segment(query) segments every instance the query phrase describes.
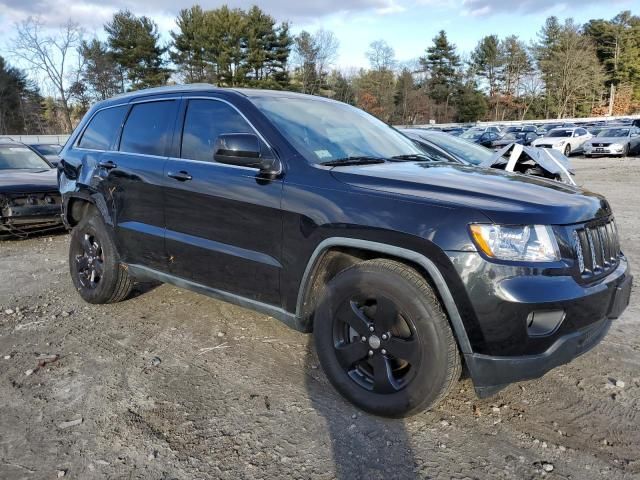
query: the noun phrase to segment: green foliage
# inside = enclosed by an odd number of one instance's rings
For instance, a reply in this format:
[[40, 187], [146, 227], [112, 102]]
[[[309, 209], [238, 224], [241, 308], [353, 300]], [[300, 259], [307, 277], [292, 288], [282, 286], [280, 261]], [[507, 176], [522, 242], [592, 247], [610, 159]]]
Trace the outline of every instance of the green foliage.
[[180, 11], [176, 23], [179, 29], [172, 33], [171, 58], [186, 83], [201, 82], [212, 82], [222, 86], [245, 86], [280, 89], [286, 87], [289, 83], [287, 64], [292, 42], [287, 22], [276, 25], [275, 19], [255, 6], [246, 11], [239, 9], [231, 9], [225, 5], [217, 9], [203, 11], [199, 5]]
[[171, 71], [165, 66], [166, 62], [164, 58], [167, 48], [160, 46], [158, 29], [156, 23], [146, 16], [137, 16], [127, 10], [115, 13], [110, 23], [105, 24], [104, 28], [108, 36], [108, 42], [114, 61], [119, 67], [127, 89], [136, 90], [165, 84]]
[[461, 122], [474, 122], [483, 119], [487, 112], [488, 108], [487, 102], [484, 95], [472, 85], [467, 85], [460, 88], [455, 98], [456, 116], [456, 121]]
[[37, 89], [22, 71], [10, 66], [5, 61], [0, 55], [0, 134], [45, 133], [41, 121], [43, 100]]
[[[122, 92], [123, 86], [123, 79], [113, 54], [109, 49], [107, 45], [94, 38], [91, 42], [83, 41], [80, 48], [80, 54], [83, 60], [83, 69], [80, 82], [84, 90], [92, 100], [103, 100]], [[76, 85], [76, 89], [81, 88]]]
[[429, 96], [434, 100], [438, 102], [446, 102], [447, 98], [455, 92], [459, 86], [460, 80], [459, 68], [461, 64], [460, 58], [456, 52], [456, 46], [448, 41], [445, 30], [441, 30], [437, 36], [433, 38], [433, 45], [427, 48], [425, 56], [419, 58], [419, 62], [428, 75], [427, 86]]

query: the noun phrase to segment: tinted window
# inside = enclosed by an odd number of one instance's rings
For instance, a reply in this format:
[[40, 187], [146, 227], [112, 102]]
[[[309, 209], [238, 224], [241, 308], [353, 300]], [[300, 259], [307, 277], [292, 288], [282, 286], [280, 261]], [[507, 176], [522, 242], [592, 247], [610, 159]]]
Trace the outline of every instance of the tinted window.
[[177, 101], [157, 101], [137, 104], [133, 106], [124, 126], [119, 150], [132, 153], [163, 156], [167, 155], [167, 150], [171, 142], [176, 112]]
[[98, 112], [94, 115], [84, 132], [78, 146], [82, 148], [101, 150], [109, 150], [113, 144], [117, 136], [128, 107], [123, 105], [123, 106], [105, 109]]
[[587, 134], [587, 131], [584, 129], [580, 128], [576, 130], [579, 135], [583, 135]]
[[189, 100], [183, 131], [181, 155], [182, 158], [206, 161], [213, 161], [214, 147], [216, 139], [220, 134], [237, 133], [254, 133], [250, 126], [236, 110], [227, 104], [219, 101], [211, 100]]

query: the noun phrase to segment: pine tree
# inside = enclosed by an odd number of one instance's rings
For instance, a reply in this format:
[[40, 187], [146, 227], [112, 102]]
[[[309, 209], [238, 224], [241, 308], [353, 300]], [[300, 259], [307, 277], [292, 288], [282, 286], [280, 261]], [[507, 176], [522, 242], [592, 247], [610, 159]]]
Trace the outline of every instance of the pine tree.
[[128, 10], [115, 13], [112, 20], [104, 26], [108, 36], [108, 43], [115, 61], [121, 69], [122, 86], [134, 90], [166, 84], [170, 72], [163, 57], [168, 48], [160, 46], [158, 29], [156, 23], [146, 16], [136, 16]]
[[419, 59], [420, 64], [428, 75], [426, 86], [429, 97], [439, 104], [440, 116], [441, 119], [448, 116], [449, 103], [450, 99], [460, 87], [460, 76], [459, 72], [460, 64], [460, 58], [456, 52], [456, 46], [448, 41], [445, 31], [441, 30], [437, 36], [433, 38], [433, 45], [427, 48], [426, 55]]

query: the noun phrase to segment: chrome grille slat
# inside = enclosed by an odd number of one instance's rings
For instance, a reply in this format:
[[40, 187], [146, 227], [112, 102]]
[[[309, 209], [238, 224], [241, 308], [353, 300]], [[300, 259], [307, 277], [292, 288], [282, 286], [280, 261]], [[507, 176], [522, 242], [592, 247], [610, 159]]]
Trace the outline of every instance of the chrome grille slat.
[[574, 247], [574, 254], [576, 258], [580, 275], [584, 278], [598, 277], [612, 270], [617, 266], [620, 253], [620, 245], [616, 226], [614, 220], [608, 220], [610, 221], [587, 224], [577, 228], [573, 233]]

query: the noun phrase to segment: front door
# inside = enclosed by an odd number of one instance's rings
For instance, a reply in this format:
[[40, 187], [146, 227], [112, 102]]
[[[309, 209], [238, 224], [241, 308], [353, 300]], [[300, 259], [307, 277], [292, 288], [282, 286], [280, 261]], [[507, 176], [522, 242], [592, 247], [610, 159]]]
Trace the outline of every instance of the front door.
[[192, 282], [273, 305], [279, 305], [279, 284], [281, 265], [282, 221], [280, 206], [282, 191], [281, 179], [267, 180], [259, 177], [257, 169], [221, 164], [214, 161], [214, 145], [218, 135], [230, 133], [257, 133], [242, 114], [230, 104], [220, 99], [210, 98], [184, 99], [182, 113], [184, 120], [179, 141], [179, 158], [168, 158], [165, 169], [165, 186], [166, 243], [171, 273]]

